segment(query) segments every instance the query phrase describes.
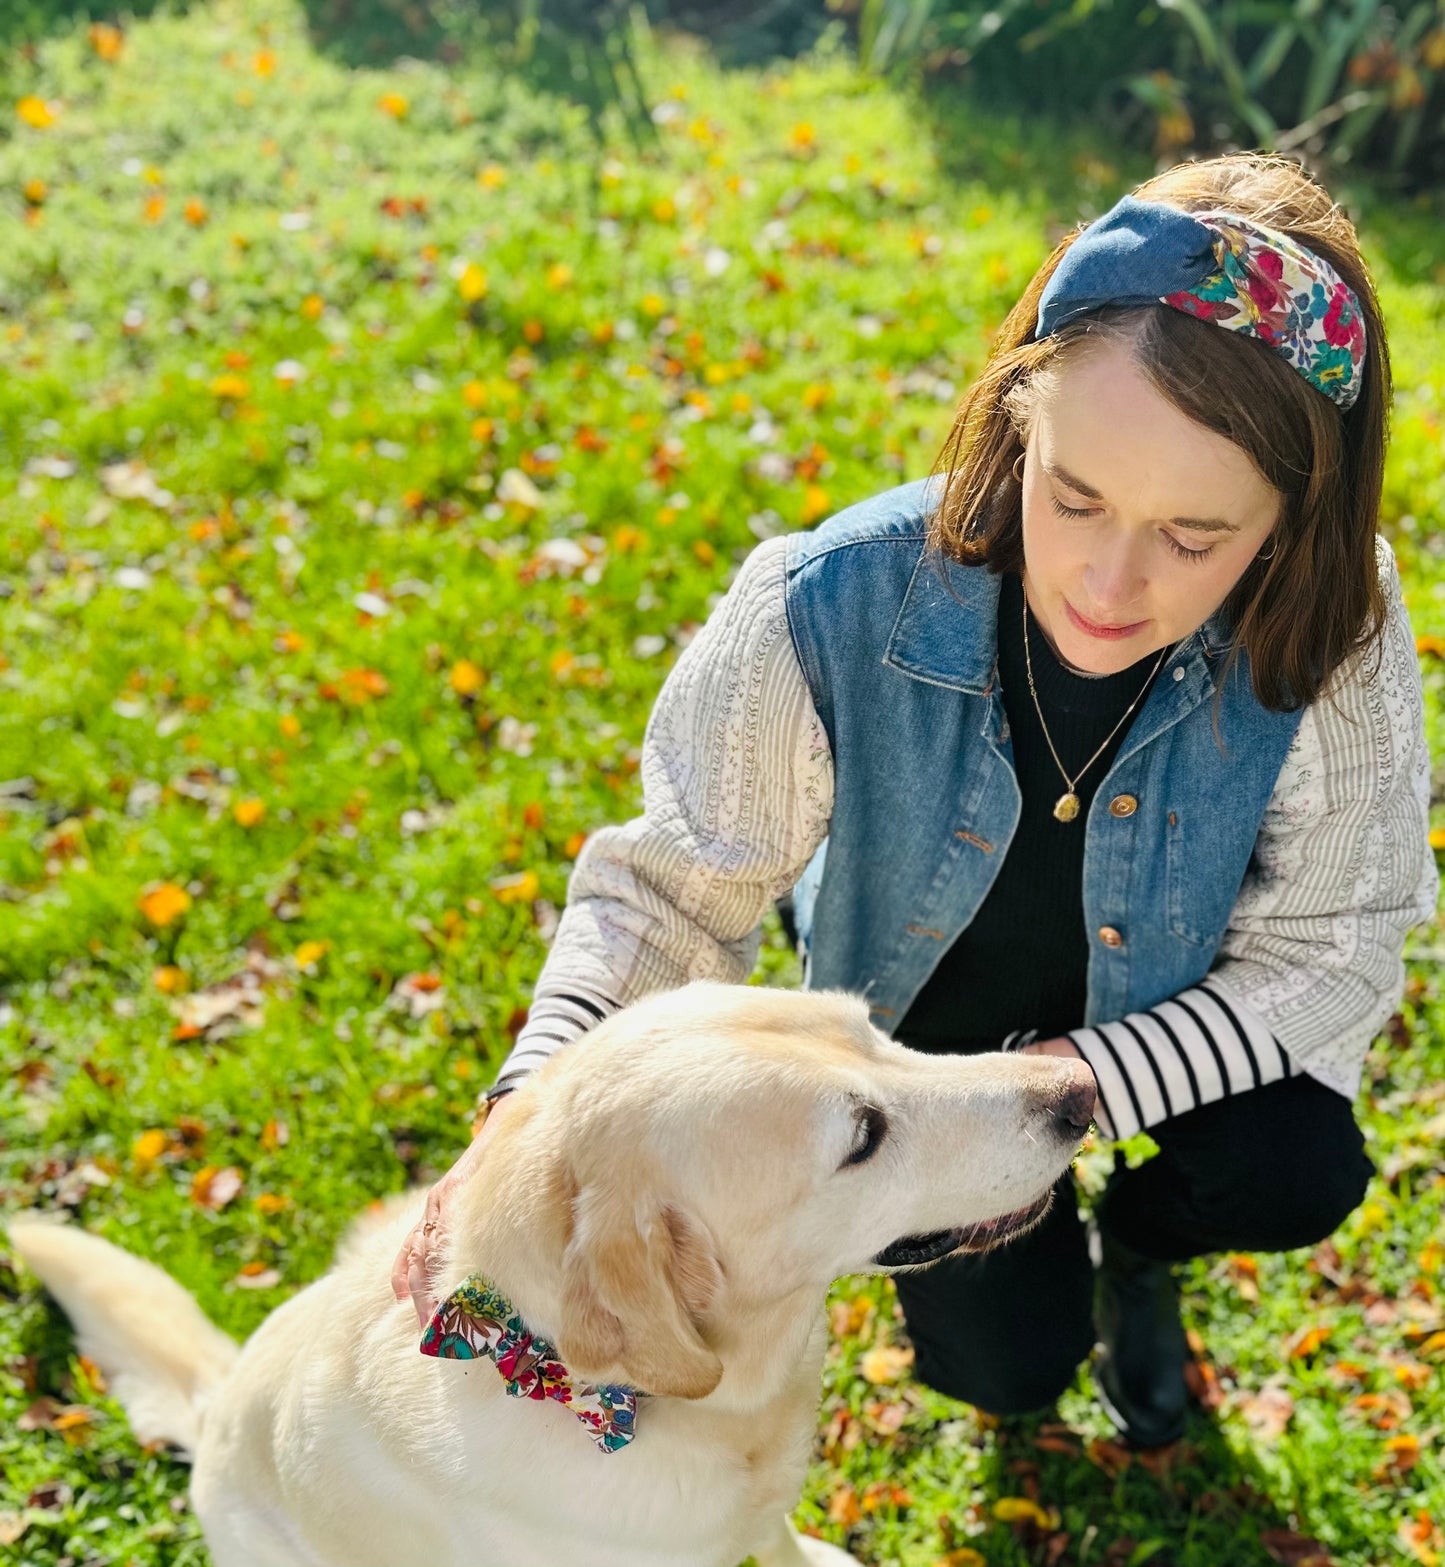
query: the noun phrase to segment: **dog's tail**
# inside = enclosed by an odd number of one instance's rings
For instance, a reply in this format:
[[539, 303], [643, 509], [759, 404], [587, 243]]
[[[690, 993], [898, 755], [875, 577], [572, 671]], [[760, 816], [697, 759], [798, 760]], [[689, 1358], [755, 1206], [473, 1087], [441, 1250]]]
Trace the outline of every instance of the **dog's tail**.
[[193, 1456], [198, 1447], [207, 1395], [227, 1373], [239, 1354], [239, 1345], [206, 1317], [191, 1296], [159, 1268], [75, 1227], [27, 1213], [7, 1221], [11, 1246], [72, 1319], [80, 1352], [100, 1367], [140, 1441], [166, 1441]]

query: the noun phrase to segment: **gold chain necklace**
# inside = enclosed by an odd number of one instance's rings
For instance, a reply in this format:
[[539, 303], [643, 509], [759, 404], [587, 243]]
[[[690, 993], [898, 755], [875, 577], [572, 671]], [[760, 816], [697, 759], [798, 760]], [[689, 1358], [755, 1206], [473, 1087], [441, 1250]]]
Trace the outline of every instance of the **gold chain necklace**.
[[1103, 752], [1137, 706], [1158, 672], [1169, 649], [1162, 649], [1156, 664], [1136, 697], [1099, 747], [1074, 777], [1070, 779], [1059, 758], [1048, 730], [1036, 692], [1032, 672], [1028, 630], [1028, 608], [1026, 593], [1023, 597], [1023, 632], [1026, 670], [1030, 692], [1046, 742], [1066, 785], [1066, 791], [1053, 806], [1053, 814], [1060, 822], [1070, 822], [1078, 816], [1081, 804], [1074, 787], [1084, 774]]

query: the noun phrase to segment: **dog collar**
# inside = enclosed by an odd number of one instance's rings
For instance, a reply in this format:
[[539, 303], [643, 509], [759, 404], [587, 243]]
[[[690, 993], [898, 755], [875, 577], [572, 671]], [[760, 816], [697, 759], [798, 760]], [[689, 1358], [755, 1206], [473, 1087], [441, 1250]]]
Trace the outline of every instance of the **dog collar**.
[[512, 1304], [483, 1275], [471, 1274], [436, 1307], [421, 1340], [420, 1353], [431, 1357], [461, 1360], [488, 1358], [495, 1362], [509, 1396], [555, 1400], [570, 1409], [604, 1453], [617, 1451], [633, 1439], [637, 1396], [632, 1389], [619, 1385], [597, 1385], [572, 1378], [551, 1344], [526, 1328]]

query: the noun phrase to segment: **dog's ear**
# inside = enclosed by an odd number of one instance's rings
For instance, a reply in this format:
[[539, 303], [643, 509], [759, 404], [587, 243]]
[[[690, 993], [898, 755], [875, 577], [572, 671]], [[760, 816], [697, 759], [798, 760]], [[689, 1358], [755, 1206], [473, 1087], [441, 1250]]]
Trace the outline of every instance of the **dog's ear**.
[[573, 1202], [574, 1227], [563, 1258], [562, 1315], [557, 1347], [564, 1362], [575, 1369], [606, 1378], [606, 1368], [620, 1368], [628, 1385], [655, 1395], [698, 1399], [713, 1391], [723, 1374], [719, 1358], [704, 1342], [695, 1323], [720, 1288], [723, 1274], [703, 1229], [672, 1205], [633, 1205], [625, 1195], [594, 1182], [579, 1192]]

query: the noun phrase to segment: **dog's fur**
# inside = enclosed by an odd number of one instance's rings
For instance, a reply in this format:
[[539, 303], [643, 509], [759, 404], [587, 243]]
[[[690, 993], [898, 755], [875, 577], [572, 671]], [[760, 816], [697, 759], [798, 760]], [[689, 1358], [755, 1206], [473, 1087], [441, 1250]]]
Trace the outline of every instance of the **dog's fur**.
[[[1077, 1147], [1092, 1099], [1092, 1077], [1083, 1063], [1002, 1054], [936, 1058], [904, 1050], [871, 1027], [861, 1002], [841, 995], [697, 984], [632, 1005], [559, 1053], [525, 1085], [449, 1208], [437, 1280], [444, 1295], [473, 1270], [490, 1277], [579, 1377], [644, 1389], [631, 1446], [603, 1455], [574, 1416], [556, 1404], [508, 1398], [492, 1365], [424, 1359], [412, 1307], [392, 1297], [389, 1265], [422, 1205], [416, 1195], [345, 1247], [330, 1273], [278, 1309], [240, 1349], [160, 1270], [78, 1230], [29, 1215], [11, 1221], [11, 1243], [74, 1320], [80, 1348], [107, 1372], [141, 1439], [165, 1438], [195, 1454], [192, 1499], [218, 1567], [487, 1567], [731, 1567], [752, 1553], [763, 1567], [851, 1561], [835, 1548], [796, 1535], [787, 1523], [811, 1454], [825, 1337], [823, 1294], [836, 1276], [889, 1270], [875, 1259], [893, 1242], [1045, 1204]], [[868, 1104], [886, 1113], [887, 1132], [870, 1158], [854, 1163]]]

